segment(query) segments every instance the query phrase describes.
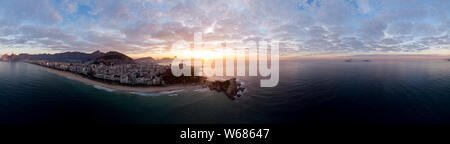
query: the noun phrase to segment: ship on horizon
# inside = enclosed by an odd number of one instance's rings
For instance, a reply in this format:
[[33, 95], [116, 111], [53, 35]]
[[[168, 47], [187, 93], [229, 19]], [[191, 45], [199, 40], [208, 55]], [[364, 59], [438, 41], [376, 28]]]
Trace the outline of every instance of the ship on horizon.
[[[355, 62], [355, 60], [354, 60], [350, 58], [351, 59], [346, 59], [345, 62]], [[367, 59], [363, 59], [365, 60], [359, 60], [362, 62], [371, 62], [371, 60]]]

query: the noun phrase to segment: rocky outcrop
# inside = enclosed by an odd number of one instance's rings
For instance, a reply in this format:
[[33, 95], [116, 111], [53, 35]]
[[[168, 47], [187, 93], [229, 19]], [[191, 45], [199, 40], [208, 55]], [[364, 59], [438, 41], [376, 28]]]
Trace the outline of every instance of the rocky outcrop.
[[233, 78], [228, 80], [222, 81], [218, 80], [214, 81], [205, 81], [204, 83], [204, 87], [208, 87], [210, 90], [214, 90], [220, 92], [224, 92], [229, 99], [234, 100], [239, 97], [241, 97], [245, 90], [245, 88], [241, 82], [237, 79], [235, 78]]

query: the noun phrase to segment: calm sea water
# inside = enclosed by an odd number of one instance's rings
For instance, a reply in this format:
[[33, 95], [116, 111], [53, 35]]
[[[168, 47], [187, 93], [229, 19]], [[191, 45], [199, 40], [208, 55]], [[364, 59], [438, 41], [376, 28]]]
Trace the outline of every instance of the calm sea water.
[[315, 123], [332, 123], [402, 124], [406, 123], [421, 124], [450, 123], [450, 62], [444, 61], [389, 61], [355, 62], [349, 63], [338, 61], [282, 61], [280, 69], [280, 82], [278, 86], [273, 88], [259, 88], [260, 81], [256, 78], [242, 78], [248, 86], [248, 92], [237, 101], [231, 101], [225, 95], [215, 92], [202, 90], [190, 91], [177, 91], [148, 94], [144, 94], [120, 92], [89, 85], [50, 73], [37, 66], [19, 62], [13, 63], [0, 62], [0, 123], [130, 123], [134, 124], [163, 123], [194, 123], [198, 124], [211, 123], [298, 123], [302, 124]]

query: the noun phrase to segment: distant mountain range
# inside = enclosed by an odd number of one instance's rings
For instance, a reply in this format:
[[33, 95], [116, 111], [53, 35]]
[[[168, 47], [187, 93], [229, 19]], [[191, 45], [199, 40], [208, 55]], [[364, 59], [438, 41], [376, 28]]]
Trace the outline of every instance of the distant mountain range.
[[98, 51], [96, 51], [92, 53], [72, 52], [68, 52], [52, 54], [21, 54], [17, 55], [13, 54], [9, 56], [5, 54], [5, 55], [2, 56], [2, 61], [11, 61], [30, 60], [40, 60], [59, 61], [78, 61], [82, 62], [87, 61], [94, 60], [105, 55], [105, 53]]
[[59, 61], [73, 61], [82, 62], [95, 60], [105, 55], [105, 53], [98, 51], [96, 51], [92, 53], [72, 52], [68, 52], [52, 54], [25, 54], [27, 53], [17, 55], [13, 54], [9, 56], [5, 54], [6, 55], [3, 55], [1, 60], [4, 61], [11, 61], [30, 60], [40, 60]]
[[116, 51], [112, 51], [105, 53], [98, 51], [90, 53], [76, 52], [69, 52], [50, 54], [24, 54], [14, 55], [16, 54], [8, 55], [2, 55], [0, 61], [9, 61], [32, 60], [46, 60], [51, 61], [82, 62], [91, 62], [95, 63], [114, 64], [121, 64], [144, 63], [152, 63], [169, 62], [174, 59], [170, 58], [155, 59], [151, 57], [138, 58], [134, 60], [126, 55]]

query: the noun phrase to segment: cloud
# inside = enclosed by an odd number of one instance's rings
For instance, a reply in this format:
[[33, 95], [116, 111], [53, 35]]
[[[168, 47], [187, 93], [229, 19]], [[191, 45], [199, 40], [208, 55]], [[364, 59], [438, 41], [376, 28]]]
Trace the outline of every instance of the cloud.
[[425, 45], [448, 45], [446, 46], [450, 45], [450, 38], [448, 34], [447, 35], [434, 37], [426, 37], [421, 39], [421, 43]]
[[437, 31], [437, 28], [430, 24], [422, 23], [416, 23], [413, 28], [413, 33], [423, 36], [430, 36], [441, 33]]
[[372, 8], [369, 4], [369, 0], [359, 0], [361, 1], [357, 1], [357, 3], [359, 7], [358, 9], [360, 12], [365, 14], [373, 10], [372, 9]]
[[90, 52], [98, 49], [103, 51], [114, 50], [122, 51], [126, 53], [141, 53], [145, 51], [168, 49], [172, 43], [178, 40], [193, 41], [193, 33], [212, 30], [204, 35], [204, 41], [257, 40], [281, 40], [283, 46], [280, 51], [284, 55], [295, 54], [300, 55], [315, 54], [319, 55], [341, 53], [400, 52], [418, 52], [434, 48], [448, 49], [448, 36], [450, 24], [447, 1], [413, 1], [391, 0], [374, 1], [366, 0], [315, 0], [311, 1], [285, 0], [281, 1], [265, 0], [231, 0], [227, 1], [205, 0], [181, 0], [177, 1], [135, 0], [125, 1], [121, 0], [105, 1], [100, 0], [96, 1], [86, 0], [77, 1], [69, 0], [42, 0], [38, 1], [24, 0], [9, 0], [0, 2], [0, 47], [18, 47], [25, 49], [38, 48], [53, 51], [81, 51]]
[[376, 40], [381, 38], [384, 37], [384, 31], [387, 27], [387, 26], [384, 22], [377, 20], [372, 20], [363, 24], [358, 30], [359, 33], [362, 38], [370, 40]]
[[14, 21], [21, 22], [28, 20], [44, 24], [52, 24], [59, 23], [63, 21], [63, 18], [55, 8], [51, 5], [49, 0], [41, 0], [37, 1], [31, 0], [8, 0], [4, 1], [1, 1], [0, 4], [0, 12], [1, 10], [3, 16], [11, 18], [10, 20]]
[[387, 31], [389, 34], [398, 35], [406, 35], [411, 33], [413, 26], [414, 25], [410, 22], [403, 21], [401, 22], [397, 22], [390, 24], [387, 30]]
[[127, 20], [132, 17], [131, 16], [129, 6], [126, 1], [121, 0], [117, 0], [105, 1], [99, 0], [101, 1], [95, 1], [94, 12], [95, 10], [95, 15], [97, 15], [103, 18], [110, 20]]
[[343, 1], [337, 0], [334, 0], [330, 1], [321, 1], [321, 5], [318, 9], [317, 14], [317, 20], [321, 22], [330, 25], [339, 25], [350, 22], [352, 13], [354, 9], [354, 8], [350, 3]]
[[408, 20], [420, 20], [426, 18], [428, 13], [428, 10], [424, 8], [415, 8], [413, 9], [405, 9], [391, 12], [383, 14], [377, 15], [377, 18], [381, 19], [385, 21], [389, 21]]
[[121, 32], [125, 34], [127, 39], [131, 41], [139, 41], [151, 38], [151, 34], [158, 30], [158, 26], [155, 24], [151, 23], [147, 21], [139, 21], [135, 23], [124, 27], [124, 28], [121, 29]]
[[402, 42], [398, 40], [393, 38], [384, 38], [386, 39], [382, 39], [380, 42], [381, 44], [388, 45], [393, 45], [401, 43]]
[[61, 2], [61, 7], [62, 11], [63, 11], [70, 14], [75, 13], [78, 9], [78, 3], [74, 0], [65, 0]]
[[43, 38], [59, 40], [67, 42], [72, 41], [76, 39], [74, 36], [67, 34], [62, 30], [58, 28], [46, 28], [42, 27], [25, 25], [25, 26], [20, 27], [21, 37], [20, 35], [21, 39], [30, 40], [39, 39]]

